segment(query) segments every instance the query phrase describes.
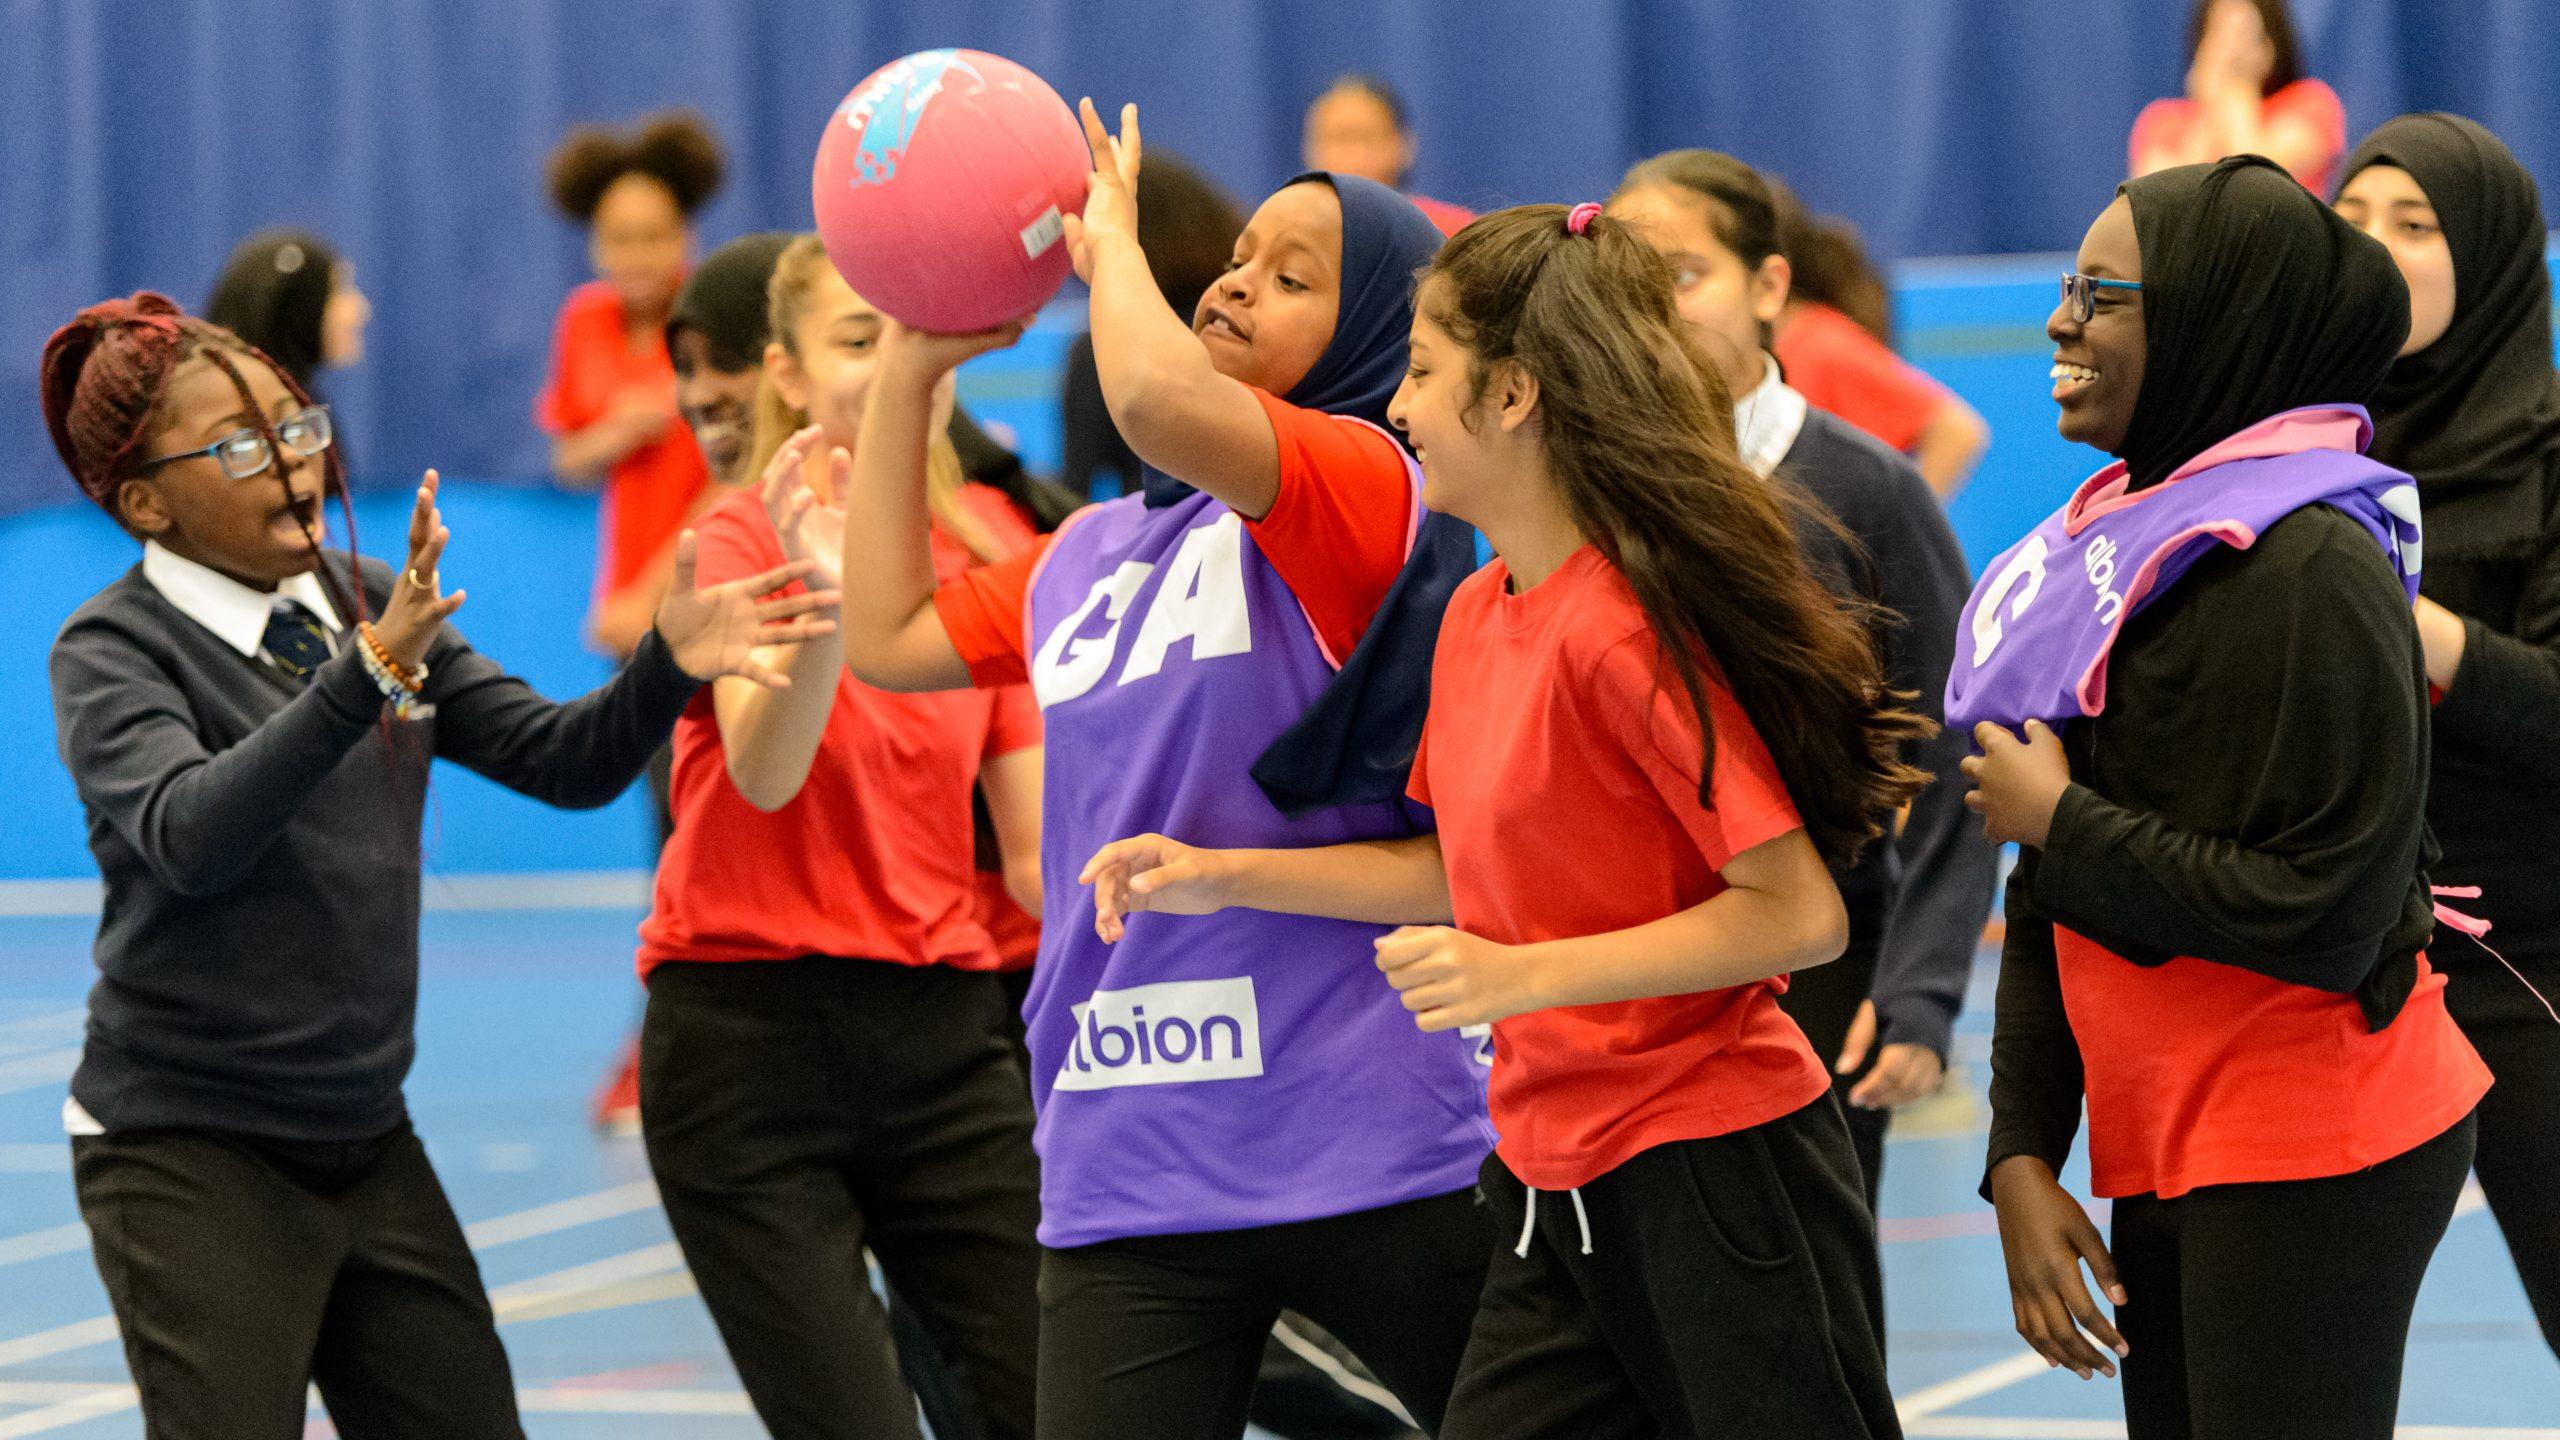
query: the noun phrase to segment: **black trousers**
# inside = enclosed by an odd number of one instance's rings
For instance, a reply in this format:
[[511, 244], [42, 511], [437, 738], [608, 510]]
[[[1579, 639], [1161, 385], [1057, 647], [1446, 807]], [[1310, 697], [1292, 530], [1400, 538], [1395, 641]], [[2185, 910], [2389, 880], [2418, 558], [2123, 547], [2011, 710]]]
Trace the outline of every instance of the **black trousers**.
[[1496, 1256], [1442, 1440], [1899, 1440], [1881, 1340], [1881, 1287], [1871, 1219], [1859, 1197], [1856, 1166], [1837, 1106], [1827, 1095], [1794, 1113], [1748, 1130], [1644, 1150], [1577, 1193], [1539, 1192], [1526, 1258], [1508, 1248], [1524, 1227], [1527, 1191], [1496, 1158], [1486, 1162], [1483, 1184], [1506, 1245]]
[[1003, 1036], [1001, 984], [994, 976], [856, 960], [815, 958], [781, 962], [661, 965], [653, 972], [641, 1047], [643, 1134], [670, 1223], [755, 1408], [775, 1440], [864, 1440], [917, 1435], [916, 1405], [893, 1354], [888, 1319], [869, 1283], [866, 1246], [917, 1320], [990, 1440], [1027, 1440], [1033, 1432], [1038, 1267], [1038, 1183], [1028, 1088]]
[[316, 1384], [339, 1434], [350, 1440], [521, 1440], [512, 1378], [475, 1260], [419, 1142], [406, 1125], [377, 1140], [351, 1145], [310, 1145], [191, 1130], [128, 1131], [72, 1139], [74, 1179], [101, 1277], [111, 1297], [150, 1440], [297, 1440], [306, 1430], [306, 1386]]
[[[2474, 1169], [2513, 1258], [2547, 1344], [2560, 1355], [2560, 1026], [2516, 977], [2492, 962], [2447, 969], [2449, 1010], [2496, 1078], [2477, 1110], [2478, 1138]], [[2547, 962], [2525, 968], [2542, 994], [2560, 1004], [2560, 965]]]
[[1481, 1203], [1471, 1190], [1341, 1216], [1251, 1229], [1126, 1239], [1045, 1252], [1041, 1276], [1040, 1431], [1041, 1440], [1231, 1440], [1242, 1433], [1267, 1337], [1282, 1309], [1303, 1313], [1349, 1347], [1427, 1430], [1438, 1429], [1474, 1317], [1494, 1236]]
[[2204, 1187], [2169, 1201], [2146, 1195], [2119, 1199], [2113, 1210], [2111, 1248], [2127, 1298], [2114, 1317], [2129, 1348], [2120, 1370], [2130, 1440], [2389, 1440], [2394, 1431], [2407, 1335], [2421, 1280], [2449, 1220], [2473, 1155], [2475, 1122], [2468, 1116], [2441, 1137], [2364, 1171], [2313, 1180]]
[[[1872, 993], [1882, 921], [1880, 912], [1872, 925], [1853, 925], [1849, 949], [1830, 963], [1792, 974], [1779, 1004], [1801, 1027], [1827, 1071], [1835, 1064], [1858, 1010]], [[1847, 1094], [1873, 1070], [1881, 1045], [1881, 1036], [1856, 1069], [1846, 1075], [1834, 1073], [1832, 1082], [1859, 1166], [1863, 1194], [1871, 1214], [1876, 1213], [1890, 1112], [1855, 1108], [1847, 1103]]]

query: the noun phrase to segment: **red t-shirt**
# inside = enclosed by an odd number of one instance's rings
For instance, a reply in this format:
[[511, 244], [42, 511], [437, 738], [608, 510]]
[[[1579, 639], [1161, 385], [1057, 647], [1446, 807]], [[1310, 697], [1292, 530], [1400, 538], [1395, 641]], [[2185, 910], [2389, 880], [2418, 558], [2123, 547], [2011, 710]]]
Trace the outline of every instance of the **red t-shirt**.
[[[1698, 803], [1702, 740], [1694, 712], [1623, 575], [1587, 545], [1540, 585], [1515, 596], [1500, 560], [1461, 583], [1448, 608], [1435, 654], [1430, 710], [1408, 792], [1436, 812], [1458, 927], [1499, 944], [1520, 944], [1609, 933], [1654, 921], [1706, 902], [1726, 888], [1718, 870], [1735, 855], [1802, 827], [1773, 761], [1740, 705], [1717, 683], [1707, 685], [1716, 741], [1712, 810]], [[1688, 995], [1541, 1010], [1495, 1023], [1490, 1099], [1501, 1159], [1523, 1183], [1546, 1190], [1581, 1187], [1651, 1146], [1735, 1132], [1779, 1118], [1821, 1098], [1830, 1078], [1800, 1029], [1777, 1005], [1784, 977]]]
[[1901, 452], [1913, 452], [1928, 421], [1951, 397], [1943, 385], [1899, 356], [1845, 314], [1829, 306], [1807, 300], [1790, 312], [1777, 330], [1772, 347], [1789, 385], [1803, 394], [1809, 405], [1834, 415]]
[[[608, 282], [594, 280], [572, 291], [556, 320], [549, 377], [534, 409], [538, 425], [554, 437], [582, 430], [605, 416], [620, 395], [629, 390], [660, 391], [672, 401], [676, 380], [664, 337], [655, 334], [636, 352], [627, 340], [622, 301]], [[700, 450], [680, 418], [671, 418], [665, 430], [611, 467], [602, 496], [596, 595], [611, 596], [640, 578], [681, 531], [696, 500], [710, 483]]]
[[[979, 919], [989, 933], [1000, 971], [1029, 969], [1036, 961], [1042, 922], [1017, 904], [1007, 890], [1001, 870], [978, 870], [974, 885]], [[1009, 698], [996, 708], [981, 761], [1043, 744], [1040, 712], [1028, 686], [1015, 686], [996, 692]], [[964, 503], [1011, 553], [1020, 554], [1042, 540], [1034, 523], [995, 488], [972, 483], [960, 492]], [[936, 549], [938, 563], [948, 547]]]
[[[2287, 117], [2307, 123], [2320, 138], [2319, 158], [2307, 170], [2295, 172], [2295, 178], [2316, 195], [2326, 198], [2328, 187], [2346, 147], [2346, 123], [2342, 103], [2334, 91], [2319, 79], [2305, 78], [2285, 86], [2263, 100], [2262, 123], [2271, 125]], [[2138, 170], [2146, 151], [2159, 147], [2180, 145], [2203, 117], [2202, 108], [2192, 100], [2178, 97], [2154, 100], [2140, 112], [2128, 141], [2128, 174]]]
[[2189, 957], [2154, 967], [2137, 966], [2063, 926], [2054, 927], [2054, 942], [2064, 1001], [2083, 1058], [2093, 1193], [2106, 1197], [2152, 1194], [2168, 1200], [2203, 1186], [2308, 1179], [2350, 1173], [2398, 1156], [2441, 1134], [2473, 1109], [2490, 1084], [2490, 1073], [2448, 1015], [2444, 980], [2421, 955], [2415, 988], [2389, 1026], [2372, 1032], [2353, 997], [2285, 983], [2244, 969]]
[[[1419, 519], [1418, 498], [1405, 452], [1389, 435], [1364, 421], [1301, 408], [1255, 389], [1278, 440], [1279, 489], [1267, 516], [1246, 524], [1250, 535], [1306, 611], [1321, 644], [1337, 664], [1350, 653], [1404, 563]], [[1016, 685], [1027, 681], [1025, 604], [1030, 584], [1049, 543], [1045, 536], [1032, 550], [944, 581], [933, 600], [952, 642], [977, 685]]]
[[1445, 235], [1453, 236], [1477, 218], [1474, 212], [1464, 207], [1418, 194], [1408, 194], [1407, 198]]
[[[876, 691], [840, 673], [834, 703], [806, 782], [791, 802], [769, 815], [750, 805], [729, 780], [711, 687], [696, 696], [676, 726], [672, 796], [675, 827], [658, 864], [653, 910], [640, 929], [639, 967], [643, 976], [661, 962], [764, 960], [820, 955], [976, 970], [1000, 968], [979, 910], [971, 795], [981, 757], [1038, 741], [1038, 716], [1027, 688], [909, 695]], [[782, 565], [782, 547], [754, 491], [732, 495], [705, 514], [696, 526], [698, 582], [712, 585]], [[931, 537], [937, 572], [948, 579], [975, 562], [968, 550], [938, 529]]]

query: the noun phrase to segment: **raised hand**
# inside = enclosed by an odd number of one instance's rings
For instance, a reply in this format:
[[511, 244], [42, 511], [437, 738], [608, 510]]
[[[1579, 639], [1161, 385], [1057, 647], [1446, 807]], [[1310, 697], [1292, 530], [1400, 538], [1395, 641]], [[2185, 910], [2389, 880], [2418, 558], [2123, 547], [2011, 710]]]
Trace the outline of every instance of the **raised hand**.
[[733, 674], [772, 689], [789, 688], [790, 677], [755, 660], [757, 647], [806, 641], [834, 633], [841, 593], [832, 589], [779, 597], [776, 593], [817, 572], [817, 562], [804, 558], [751, 577], [699, 589], [696, 580], [696, 535], [689, 529], [680, 535], [675, 555], [673, 584], [659, 611], [656, 627], [681, 669], [700, 680]]
[[1214, 913], [1228, 904], [1225, 852], [1188, 846], [1156, 833], [1113, 842], [1096, 852], [1079, 874], [1079, 883], [1095, 888], [1097, 937], [1114, 944], [1125, 934], [1125, 916], [1142, 911], [1197, 915]]
[[1065, 236], [1078, 279], [1091, 283], [1093, 246], [1105, 235], [1117, 234], [1134, 242], [1137, 236], [1137, 180], [1140, 169], [1142, 148], [1136, 104], [1123, 105], [1119, 138], [1106, 133], [1092, 99], [1082, 99], [1079, 110], [1088, 143], [1095, 159], [1095, 169], [1088, 182], [1088, 194], [1082, 216], [1064, 216]]
[[435, 501], [440, 482], [437, 470], [426, 471], [416, 496], [409, 529], [406, 565], [395, 583], [383, 614], [374, 623], [374, 634], [390, 657], [404, 668], [414, 668], [423, 660], [437, 630], [464, 602], [467, 593], [458, 590], [448, 597], [441, 594], [438, 567], [450, 537]]
[[821, 447], [822, 431], [811, 425], [790, 436], [766, 465], [759, 486], [759, 498], [788, 561], [813, 563], [813, 590], [841, 590], [843, 518], [842, 499], [851, 478], [851, 460], [839, 446]]
[[938, 383], [942, 376], [974, 357], [1018, 343], [1028, 321], [1018, 320], [985, 330], [965, 332], [936, 332], [913, 329], [891, 319], [885, 323], [880, 342], [880, 366], [919, 383]]

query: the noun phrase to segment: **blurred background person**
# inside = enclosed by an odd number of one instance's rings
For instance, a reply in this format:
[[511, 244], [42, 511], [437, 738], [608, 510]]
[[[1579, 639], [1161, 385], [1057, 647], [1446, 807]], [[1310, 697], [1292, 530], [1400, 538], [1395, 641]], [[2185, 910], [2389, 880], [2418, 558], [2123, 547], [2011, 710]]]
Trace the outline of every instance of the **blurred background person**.
[[2325, 196], [2346, 144], [2345, 112], [2338, 96], [2326, 83], [2305, 75], [2287, 0], [2197, 0], [2190, 17], [2185, 95], [2152, 101], [2138, 116], [2129, 138], [2129, 175], [2139, 177], [2172, 166], [2215, 161], [2227, 155], [2254, 153], [2273, 159], [2313, 192]]
[[1341, 75], [1307, 108], [1302, 149], [1305, 168], [1359, 176], [1401, 190], [1445, 234], [1453, 234], [1475, 218], [1474, 212], [1457, 205], [1423, 196], [1405, 189], [1418, 150], [1403, 100], [1382, 80], [1363, 74]]

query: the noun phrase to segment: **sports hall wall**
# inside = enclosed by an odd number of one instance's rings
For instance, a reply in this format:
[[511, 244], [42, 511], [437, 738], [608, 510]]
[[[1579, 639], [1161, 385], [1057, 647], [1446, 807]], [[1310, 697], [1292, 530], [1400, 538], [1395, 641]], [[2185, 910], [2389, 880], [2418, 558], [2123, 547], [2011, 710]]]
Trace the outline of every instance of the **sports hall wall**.
[[[1681, 144], [1723, 147], [1789, 178], [1816, 209], [1848, 216], [1895, 266], [1901, 347], [1986, 415], [1996, 439], [1952, 517], [1977, 563], [2017, 536], [2090, 463], [2053, 436], [2040, 325], [2051, 306], [2052, 259], [1926, 260], [2067, 250], [2121, 177], [2126, 133], [2142, 103], [2180, 87], [2186, 0], [1540, 0], [937, 0], [888, 5], [854, 0], [503, 0], [331, 5], [312, 0], [12, 0], [0, 6], [0, 47], [15, 58], [0, 97], [0, 396], [0, 688], [0, 879], [89, 875], [77, 804], [55, 758], [42, 655], [62, 617], [133, 558], [131, 543], [66, 496], [33, 400], [43, 337], [87, 300], [150, 285], [197, 304], [233, 240], [276, 222], [319, 229], [353, 259], [375, 308], [367, 364], [331, 377], [375, 548], [400, 534], [396, 494], [430, 463], [447, 473], [466, 634], [556, 695], [586, 689], [605, 671], [575, 640], [591, 574], [593, 502], [548, 488], [530, 412], [559, 298], [587, 274], [582, 240], [542, 199], [542, 157], [569, 125], [682, 102], [706, 113], [728, 145], [732, 178], [701, 219], [705, 245], [751, 230], [806, 225], [808, 161], [823, 117], [852, 82], [887, 57], [938, 43], [992, 48], [1042, 71], [1064, 94], [1140, 102], [1148, 141], [1192, 157], [1249, 202], [1294, 171], [1301, 108], [1333, 73], [1367, 69], [1403, 88], [1424, 146], [1415, 188], [1470, 205], [1601, 196], [1629, 159]], [[2295, 0], [2309, 70], [2342, 94], [2352, 136], [2408, 108], [2455, 108], [2497, 129], [2551, 191], [2560, 168], [2560, 7], [2545, 0]], [[448, 768], [428, 819], [430, 872], [616, 868], [644, 863], [647, 822], [637, 802], [563, 817]], [[1017, 349], [963, 375], [972, 409], [1011, 428], [1035, 465], [1055, 460], [1054, 367], [1081, 314], [1070, 297]]]

